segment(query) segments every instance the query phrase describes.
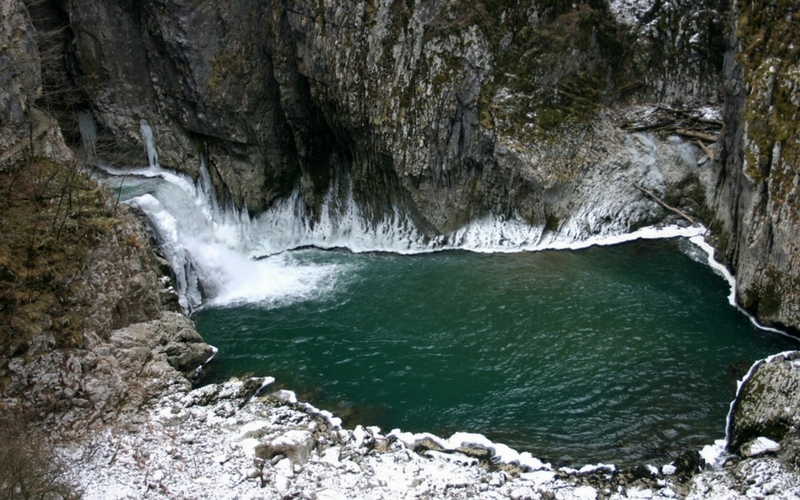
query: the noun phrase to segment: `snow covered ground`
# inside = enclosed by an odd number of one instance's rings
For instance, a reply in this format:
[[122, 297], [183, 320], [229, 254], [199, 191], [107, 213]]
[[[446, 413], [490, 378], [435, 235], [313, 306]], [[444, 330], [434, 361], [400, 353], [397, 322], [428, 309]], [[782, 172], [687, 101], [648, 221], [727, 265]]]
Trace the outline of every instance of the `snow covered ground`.
[[430, 435], [413, 435], [396, 431], [383, 436], [377, 428], [342, 429], [340, 419], [296, 400], [290, 391], [278, 391], [264, 397], [253, 397], [258, 391], [270, 393], [271, 378], [235, 381], [162, 397], [151, 409], [125, 417], [83, 443], [61, 451], [70, 462], [87, 499], [163, 498], [168, 499], [280, 499], [284, 498], [325, 499], [526, 499], [721, 498], [800, 498], [800, 478], [772, 458], [748, 459], [735, 465], [694, 475], [683, 474], [671, 465], [621, 472], [613, 466], [590, 466], [579, 469], [557, 469], [530, 456], [490, 442], [477, 435], [458, 434], [446, 441]]

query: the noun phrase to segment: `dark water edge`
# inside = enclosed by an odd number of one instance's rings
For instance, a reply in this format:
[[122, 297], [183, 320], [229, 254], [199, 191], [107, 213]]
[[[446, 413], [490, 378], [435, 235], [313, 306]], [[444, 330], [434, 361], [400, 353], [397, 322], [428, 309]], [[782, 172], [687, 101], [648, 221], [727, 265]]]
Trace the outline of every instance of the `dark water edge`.
[[706, 265], [688, 255], [695, 251], [686, 240], [659, 240], [580, 250], [488, 255], [457, 251], [412, 256], [304, 250], [291, 253], [294, 264], [334, 266], [337, 271], [311, 295], [242, 306], [204, 309], [194, 316], [198, 331], [220, 350], [207, 381], [216, 382], [244, 374], [273, 375], [281, 386], [296, 391], [299, 398], [335, 413], [349, 426], [362, 424], [449, 436], [454, 431], [476, 432], [554, 463], [667, 463], [682, 449], [700, 447], [724, 436], [724, 419], [738, 379], [752, 361], [798, 345], [791, 340], [762, 333], [727, 302], [728, 284]]

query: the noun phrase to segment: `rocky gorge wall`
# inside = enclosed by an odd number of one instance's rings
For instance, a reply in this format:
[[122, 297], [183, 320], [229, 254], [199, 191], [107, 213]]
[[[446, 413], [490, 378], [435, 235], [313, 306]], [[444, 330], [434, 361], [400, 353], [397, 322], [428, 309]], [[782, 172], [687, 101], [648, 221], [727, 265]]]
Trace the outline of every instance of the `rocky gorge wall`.
[[[597, 233], [615, 222], [623, 230], [664, 217], [658, 206], [630, 185], [635, 181], [663, 194], [669, 186], [696, 184], [696, 160], [703, 156], [699, 149], [686, 153], [668, 142], [632, 139], [618, 126], [644, 110], [634, 105], [651, 102], [692, 106], [719, 104], [717, 54], [703, 47], [719, 45], [721, 2], [653, 4], [650, 9], [626, 17], [632, 26], [621, 24], [604, 1], [579, 2], [570, 7], [557, 2], [366, 1], [356, 2], [305, 1], [248, 3], [190, 2], [109, 2], [100, 6], [77, 1], [61, 2], [75, 36], [72, 49], [78, 82], [99, 122], [138, 152], [140, 119], [151, 124], [162, 164], [197, 175], [201, 157], [207, 161], [219, 196], [256, 214], [298, 188], [310, 213], [317, 213], [325, 194], [352, 194], [368, 219], [377, 220], [399, 207], [431, 235], [449, 232], [485, 215], [517, 217], [554, 231]], [[676, 175], [664, 181], [660, 166]]]
[[[666, 212], [632, 185], [642, 185], [712, 224], [722, 256], [737, 273], [739, 301], [766, 322], [791, 328], [798, 326], [796, 223], [796, 48], [792, 45], [796, 2], [764, 2], [763, 8], [727, 2], [581, 2], [568, 6], [555, 2], [364, 1], [360, 2], [310, 1], [235, 3], [164, 1], [87, 3], [73, 0], [47, 3], [67, 24], [66, 67], [101, 127], [132, 164], [145, 163], [140, 132], [143, 119], [152, 126], [162, 164], [197, 176], [202, 158], [209, 167], [219, 197], [255, 214], [299, 188], [309, 213], [317, 213], [326, 194], [353, 195], [367, 217], [377, 221], [399, 207], [430, 235], [445, 233], [481, 216], [518, 217], [547, 231], [578, 237], [609, 230], [626, 230], [663, 219]], [[658, 106], [685, 111], [719, 104], [725, 97], [725, 130], [720, 162], [708, 162], [716, 147], [704, 150], [677, 137], [629, 132], [658, 130], [646, 117]], [[23, 64], [23, 71], [5, 72], [9, 112], [20, 118], [38, 92], [36, 64]], [[7, 1], [8, 22], [20, 19], [8, 40], [16, 45], [33, 43], [29, 18]], [[723, 37], [728, 17], [732, 19], [726, 48]]]
[[214, 353], [194, 330], [191, 321], [178, 311], [176, 292], [169, 288], [168, 268], [154, 253], [153, 243], [142, 223], [127, 206], [122, 205], [79, 170], [79, 160], [66, 145], [57, 122], [40, 107], [43, 90], [42, 64], [37, 45], [41, 40], [22, 1], [5, 0], [0, 3], [0, 61], [4, 65], [0, 75], [0, 101], [4, 104], [0, 118], [0, 185], [4, 191], [0, 207], [0, 419], [5, 423], [33, 422], [60, 436], [79, 435], [94, 423], [112, 420], [122, 411], [137, 410], [147, 400], [171, 390], [188, 389], [193, 371]]
[[[797, 136], [793, 119], [797, 111], [797, 49], [792, 45], [796, 2], [644, 1], [519, 2], [435, 0], [204, 2], [173, 0], [92, 3], [79, 0], [51, 1], [70, 24], [72, 73], [102, 129], [113, 136], [129, 162], [143, 164], [140, 124], [145, 119], [153, 129], [161, 164], [197, 176], [202, 161], [208, 166], [219, 198], [256, 214], [299, 189], [308, 212], [318, 217], [325, 196], [353, 197], [367, 219], [375, 222], [399, 210], [429, 235], [445, 234], [481, 217], [519, 218], [550, 233], [574, 237], [628, 229], [662, 220], [668, 213], [633, 186], [640, 185], [712, 225], [723, 260], [737, 273], [739, 302], [766, 323], [796, 329], [800, 322], [796, 232]], [[724, 124], [724, 140], [714, 145], [715, 135], [678, 134], [690, 122]], [[723, 120], [708, 111], [726, 102]]]
[[[39, 414], [55, 433], [80, 435], [87, 423], [108, 422], [116, 426], [106, 428], [91, 447], [75, 452], [77, 456], [84, 452], [91, 457], [90, 467], [82, 471], [84, 484], [89, 486], [89, 494], [97, 498], [108, 498], [122, 484], [130, 485], [131, 496], [156, 490], [169, 495], [169, 488], [202, 496], [208, 494], [209, 485], [218, 483], [222, 495], [238, 497], [240, 492], [263, 494], [265, 483], [271, 481], [268, 492], [282, 496], [291, 491], [314, 491], [324, 480], [328, 492], [348, 494], [354, 491], [364, 492], [365, 498], [374, 493], [393, 494], [395, 488], [405, 492], [417, 486], [420, 492], [434, 496], [450, 495], [457, 498], [496, 494], [497, 498], [553, 497], [576, 498], [596, 497], [623, 498], [626, 489], [634, 496], [665, 498], [687, 495], [691, 498], [732, 498], [739, 495], [795, 498], [800, 490], [800, 481], [775, 459], [745, 459], [726, 468], [697, 475], [689, 484], [688, 478], [697, 468], [694, 464], [675, 478], [665, 468], [656, 473], [638, 471], [625, 474], [625, 479], [604, 469], [597, 474], [561, 470], [517, 471], [514, 476], [497, 469], [486, 470], [468, 466], [478, 461], [473, 456], [460, 451], [431, 449], [419, 451], [427, 458], [422, 459], [397, 441], [394, 446], [384, 437], [376, 439], [374, 430], [318, 429], [319, 422], [329, 425], [331, 420], [320, 420], [319, 415], [297, 410], [298, 404], [276, 401], [275, 397], [251, 401], [252, 392], [239, 390], [246, 385], [236, 382], [189, 392], [190, 384], [178, 371], [190, 372], [211, 354], [211, 348], [203, 343], [191, 327], [191, 321], [174, 311], [174, 300], [163, 279], [164, 266], [151, 252], [150, 242], [139, 221], [122, 206], [107, 232], [99, 233], [97, 239], [91, 241], [90, 263], [77, 278], [83, 287], [85, 297], [92, 305], [86, 318], [84, 345], [55, 348], [47, 343], [54, 324], [40, 323], [43, 342], [41, 356], [32, 351], [3, 360], [0, 364], [0, 413], [9, 414], [19, 411]], [[708, 196], [716, 195], [716, 233], [730, 263], [740, 266], [759, 256], [754, 251], [744, 252], [744, 244], [750, 242], [745, 233], [755, 228], [788, 234], [794, 227], [782, 217], [792, 214], [794, 197], [778, 189], [773, 172], [783, 172], [796, 184], [795, 162], [770, 161], [769, 172], [760, 174], [733, 168], [734, 162], [727, 160], [719, 168], [719, 182]], [[780, 441], [782, 448], [779, 458], [792, 467], [797, 467], [796, 437], [797, 433], [796, 404], [798, 362], [794, 353], [763, 364], [742, 391], [732, 426], [733, 446], [750, 445], [764, 437]], [[162, 115], [146, 109], [151, 105], [162, 111], [160, 100], [149, 101], [130, 83], [128, 87], [106, 89], [107, 102], [100, 99], [92, 103], [94, 114], [103, 117], [103, 108], [110, 114], [100, 122], [106, 133], [117, 130], [121, 150], [140, 156], [139, 120], [143, 118], [156, 125], [159, 149], [166, 164], [177, 167], [172, 161], [199, 160], [200, 155], [213, 159], [211, 151], [218, 147], [221, 162], [228, 161], [220, 151], [266, 151], [262, 147], [187, 131], [179, 122], [170, 122], [176, 109]], [[775, 88], [781, 90], [771, 100], [773, 107], [756, 107], [750, 115], [736, 110], [748, 109], [750, 99], [765, 99], [759, 92], [746, 92], [735, 83], [744, 85], [757, 74], [747, 67], [745, 58], [727, 67], [739, 80], [728, 80], [728, 92], [738, 91], [739, 101], [729, 101], [726, 114], [727, 128], [724, 150], [729, 157], [735, 157], [740, 146], [743, 167], [752, 164], [755, 147], [764, 138], [752, 124], [758, 122], [760, 117], [770, 117], [765, 125], [772, 153], [771, 158], [793, 158], [792, 132], [770, 129], [792, 110], [786, 100], [793, 105], [797, 87], [782, 83]], [[0, 0], [0, 58], [5, 65], [0, 81], [0, 102], [28, 106], [36, 92], [25, 94], [37, 88], [18, 83], [18, 78], [25, 73], [15, 65], [28, 60], [19, 53], [26, 44], [14, 44], [33, 30], [20, 1]], [[63, 144], [58, 128], [49, 118], [32, 112], [12, 113], [3, 116], [3, 160], [0, 164], [0, 179], [5, 183], [14, 161], [25, 155], [25, 131], [36, 138], [32, 156], [45, 155], [63, 161], [71, 158]], [[537, 131], [536, 140], [514, 142], [499, 131], [501, 119], [508, 116], [492, 108], [500, 117], [490, 115], [495, 124], [490, 128], [480, 123], [482, 117], [478, 108], [478, 126], [492, 137], [491, 157], [515, 158], [513, 168], [529, 168], [521, 158], [539, 158], [538, 153], [558, 160], [558, 152], [570, 151], [568, 138], [555, 139], [544, 131]], [[637, 141], [639, 150], [653, 148], [653, 159], [677, 158], [670, 141], [639, 135], [629, 136], [615, 128], [613, 119], [603, 123], [603, 117], [614, 117], [615, 109], [611, 106], [597, 111], [598, 121], [587, 125], [571, 122], [575, 117], [564, 116], [564, 130], [582, 129], [586, 133], [581, 138], [594, 138], [610, 132], [611, 142], [582, 147], [597, 154], [617, 151], [612, 141]], [[292, 463], [293, 457], [267, 462], [242, 451], [243, 438], [261, 439], [260, 446], [269, 445], [301, 429], [310, 464]], [[684, 83], [697, 91], [695, 105], [713, 99], [703, 89], [714, 88], [714, 76], [708, 78], [707, 85], [662, 77], [654, 70], [645, 82], [639, 98], [663, 99], [677, 105], [674, 97], [684, 91]], [[424, 202], [417, 203], [415, 196], [425, 200], [412, 182], [399, 198], [390, 200], [407, 202], [433, 227], [438, 212], [443, 221], [450, 220], [450, 208], [444, 205], [427, 208]], [[552, 191], [548, 207], [564, 206], [573, 209], [577, 198], [571, 198], [592, 188], [591, 184], [571, 184], [554, 174], [552, 182], [562, 191]], [[494, 174], [485, 169], [481, 171], [481, 182], [490, 182], [483, 175], [497, 175], [500, 179], [495, 187], [478, 187], [465, 194], [454, 188], [451, 200], [480, 201], [497, 186], [514, 187], [502, 172], [517, 172], [510, 167]], [[315, 103], [314, 89], [321, 85], [298, 72], [297, 79], [308, 80], [299, 87], [306, 89], [310, 109], [318, 109], [304, 118], [322, 125], [318, 131], [333, 127], [326, 121], [335, 119]], [[259, 102], [264, 106], [257, 114], [265, 116], [271, 112], [275, 122], [287, 127], [288, 152], [297, 151], [295, 132], [286, 113], [272, 103]], [[783, 261], [778, 247], [783, 240], [775, 239], [763, 262], [787, 263], [783, 267], [759, 277], [760, 283], [782, 273], [789, 275], [792, 271], [793, 253]], [[340, 168], [355, 181], [360, 163], [354, 157], [338, 157], [330, 150], [313, 158], [328, 158], [322, 164]], [[580, 167], [595, 177], [597, 185], [610, 182], [606, 175], [614, 164], [586, 160]], [[122, 46], [131, 58], [116, 61], [117, 77], [149, 61], [135, 58], [136, 46]], [[233, 199], [237, 190], [244, 193], [249, 185], [237, 189], [235, 169], [229, 173], [231, 185], [226, 184], [220, 172], [216, 172], [218, 189]], [[402, 176], [392, 177], [396, 160], [388, 153], [393, 171], [370, 171], [376, 175], [385, 173], [386, 177], [375, 181], [379, 187], [396, 182], [403, 186]], [[767, 74], [778, 74], [777, 83], [790, 78], [792, 65], [785, 66], [777, 62], [767, 68]], [[633, 17], [620, 17], [638, 24], [636, 29], [655, 29], [651, 19], [645, 24], [642, 18], [648, 11], [628, 11]], [[123, 94], [131, 92], [125, 104], [151, 114], [126, 114], [130, 109], [114, 103], [113, 93]], [[629, 188], [630, 171], [618, 167], [613, 188]], [[202, 140], [199, 148], [167, 150], [173, 139], [178, 146], [184, 138], [190, 142], [198, 137]], [[105, 3], [100, 10], [105, 9], [110, 23], [125, 19], [112, 3]], [[681, 182], [665, 182], [665, 190], [681, 202]], [[198, 478], [196, 461], [193, 469], [186, 458], [196, 456], [209, 458], [202, 461], [204, 477]], [[286, 153], [291, 162], [302, 163], [299, 172], [314, 172], [311, 159], [299, 160]], [[122, 36], [127, 33], [114, 31], [98, 37], [95, 48], [99, 51], [112, 35]], [[9, 279], [8, 263], [4, 259], [0, 264], [0, 285]], [[626, 199], [649, 204], [636, 190], [630, 190]], [[785, 11], [764, 9], [767, 14], [790, 21]], [[674, 179], [684, 179], [681, 170], [700, 166], [678, 164]], [[454, 469], [453, 475], [443, 482], [438, 474], [443, 468]], [[312, 199], [320, 194], [314, 188], [316, 180], [303, 192]], [[493, 451], [488, 448], [478, 450], [482, 459], [491, 458]], [[488, 209], [498, 209], [510, 201], [503, 197]], [[446, 173], [446, 168], [429, 179], [419, 183], [421, 187]], [[769, 201], [754, 203], [754, 189]], [[318, 144], [319, 137], [312, 134], [306, 137], [308, 144]], [[373, 467], [387, 470], [386, 475], [375, 478]], [[776, 310], [792, 312], [785, 299]], [[417, 463], [402, 475], [398, 471], [409, 462]], [[692, 29], [682, 33], [688, 42], [695, 37]], [[742, 23], [743, 15], [737, 23], [741, 29], [760, 25]], [[243, 160], [239, 168], [259, 170]], [[146, 451], [152, 459], [142, 461], [141, 450]], [[455, 161], [449, 168], [458, 170], [464, 167]], [[177, 436], [175, 428], [185, 428], [187, 433]], [[390, 125], [383, 125], [383, 133], [391, 135]], [[365, 126], [371, 135], [379, 125]], [[641, 174], [647, 162], [632, 171]], [[661, 164], [666, 180], [671, 172]], [[82, 15], [93, 15], [88, 5]], [[759, 453], [773, 454], [774, 450], [762, 449]], [[107, 60], [104, 71], [114, 69]], [[126, 150], [125, 140], [136, 146]], [[453, 126], [466, 123], [461, 120], [449, 123]], [[298, 174], [293, 165], [289, 178]], [[776, 143], [778, 152], [785, 150], [792, 154], [776, 154]], [[117, 109], [121, 114], [113, 115], [109, 109]], [[747, 175], [747, 185], [738, 175]], [[465, 135], [464, 145], [473, 144]], [[699, 207], [683, 201], [690, 209]], [[113, 75], [113, 70], [96, 77]], [[339, 174], [334, 169], [329, 180]], [[0, 231], [3, 238], [8, 237], [7, 231]], [[548, 172], [539, 172], [535, 175], [548, 176]], [[284, 100], [282, 91], [274, 94]], [[442, 186], [453, 186], [440, 179]], [[513, 147], [501, 144], [506, 139]], [[594, 191], [596, 196], [602, 196], [603, 191]], [[131, 3], [124, 8], [136, 10]], [[223, 168], [211, 161], [216, 170]], [[265, 163], [255, 163], [266, 170]], [[124, 479], [118, 484], [110, 479]], [[794, 50], [790, 43], [783, 48]], [[32, 124], [37, 133], [30, 134]], [[643, 109], [632, 105], [629, 110]], [[786, 296], [792, 301], [791, 289]], [[794, 122], [783, 122], [788, 128]], [[364, 202], [370, 199], [364, 191]], [[392, 478], [381, 483], [381, 477]], [[754, 44], [740, 49], [758, 47]], [[285, 10], [281, 16], [291, 16]], [[194, 168], [190, 161], [186, 169]], [[370, 448], [379, 448], [378, 454]], [[450, 155], [445, 147], [444, 156]], [[760, 217], [747, 216], [754, 213]]]
[[798, 235], [800, 207], [798, 197], [800, 181], [800, 132], [797, 121], [800, 110], [800, 53], [797, 44], [800, 1], [766, 1], [762, 2], [736, 2], [730, 30], [725, 66], [725, 119], [724, 150], [716, 190], [715, 220], [711, 227], [717, 237], [721, 255], [737, 276], [737, 292], [740, 303], [763, 321], [797, 331], [800, 323], [800, 251]]

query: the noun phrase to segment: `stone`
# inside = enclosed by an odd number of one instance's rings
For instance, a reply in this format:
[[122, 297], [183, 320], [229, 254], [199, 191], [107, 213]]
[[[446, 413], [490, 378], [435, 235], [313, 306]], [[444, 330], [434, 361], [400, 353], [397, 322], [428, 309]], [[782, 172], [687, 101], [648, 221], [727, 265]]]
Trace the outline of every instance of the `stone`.
[[2, 3], [2, 14], [0, 18], [0, 59], [3, 63], [0, 67], [0, 133], [0, 164], [13, 159], [10, 149], [25, 138], [29, 131], [28, 114], [34, 101], [41, 94], [41, 62], [37, 45], [36, 34], [26, 7], [21, 0], [9, 0]]
[[316, 444], [313, 436], [310, 432], [303, 430], [297, 430], [295, 431], [289, 431], [267, 442], [261, 443], [255, 447], [255, 457], [262, 460], [270, 460], [274, 457], [281, 455], [287, 457], [295, 464], [305, 464], [308, 460], [310, 454]]
[[673, 462], [676, 469], [676, 473], [691, 476], [700, 471], [704, 465], [704, 461], [701, 457], [699, 452], [695, 450], [687, 450], [680, 453], [677, 459]]
[[[204, 161], [219, 198], [256, 215], [296, 190], [311, 219], [320, 218], [324, 198], [350, 193], [366, 219], [375, 221], [399, 208], [429, 237], [442, 236], [480, 217], [518, 217], [549, 236], [585, 237], [673, 219], [631, 186], [636, 181], [709, 221], [722, 259], [737, 273], [737, 294], [744, 308], [771, 324], [797, 330], [800, 320], [797, 206], [798, 165], [793, 143], [798, 83], [792, 60], [768, 62], [797, 39], [797, 22], [759, 1], [735, 3], [727, 47], [691, 42], [695, 34], [712, 42], [726, 23], [722, 2], [661, 2], [645, 15], [626, 16], [580, 2], [556, 12], [533, 4], [529, 10], [478, 13], [453, 1], [376, 2], [329, 0], [321, 10], [307, 0], [292, 0], [252, 11], [246, 3], [144, 0], [140, 2], [67, 0], [60, 2], [76, 84], [101, 126], [129, 164], [146, 164], [139, 132], [142, 119], [151, 123], [163, 165], [197, 177]], [[150, 444], [163, 441], [148, 425], [153, 417], [172, 432], [183, 428], [190, 415], [207, 424], [237, 415], [262, 384], [254, 380], [236, 381], [185, 396], [192, 386], [182, 374], [205, 361], [208, 351], [186, 317], [175, 312], [163, 268], [142, 225], [128, 208], [120, 205], [113, 230], [100, 233], [82, 281], [84, 298], [93, 305], [84, 325], [84, 339], [79, 349], [56, 349], [51, 335], [36, 339], [32, 353], [11, 359], [2, 375], [2, 408], [35, 413], [49, 433], [135, 421]], [[776, 493], [767, 480], [784, 473], [783, 462], [797, 466], [796, 356], [792, 353], [761, 365], [739, 394], [731, 423], [731, 448], [745, 455], [762, 449], [779, 457], [750, 458], [692, 480], [696, 499], [714, 476], [738, 491], [752, 486], [754, 495]], [[0, 168], [28, 147], [19, 140], [34, 129], [35, 151], [67, 157], [57, 125], [33, 106], [42, 85], [33, 21], [20, 0], [0, 1]], [[689, 143], [621, 129], [631, 116], [653, 111], [646, 103], [691, 108], [720, 103], [716, 88], [725, 88], [724, 131], [713, 161]], [[276, 488], [285, 493], [298, 466], [305, 464], [317, 443], [309, 430], [286, 430], [294, 420], [281, 421], [281, 434], [258, 446], [255, 452], [276, 461]], [[527, 50], [524, 32], [563, 45], [542, 61], [503, 56]], [[616, 94], [629, 75], [609, 54], [631, 53], [642, 69], [641, 90]], [[552, 30], [594, 19], [591, 41], [582, 33], [555, 41]], [[676, 460], [672, 473], [692, 475], [703, 465], [696, 452], [685, 452]], [[348, 449], [343, 466], [350, 477], [369, 471], [368, 458]], [[654, 30], [653, 16], [669, 25], [700, 19], [697, 33]], [[558, 89], [588, 90], [576, 80], [586, 74], [597, 93], [575, 100]], [[163, 415], [148, 414], [152, 402], [174, 394]], [[501, 476], [484, 483], [515, 491], [516, 478]], [[520, 35], [493, 40], [499, 20]], [[414, 468], [423, 459], [405, 449], [398, 462]], [[763, 51], [766, 66], [747, 65], [751, 50]], [[227, 447], [221, 453], [217, 466], [242, 459]], [[349, 433], [341, 429], [324, 438], [345, 446]], [[598, 490], [579, 485], [572, 496], [594, 498]], [[214, 406], [198, 416], [184, 408], [205, 403]], [[218, 472], [209, 482], [231, 483], [231, 472]], [[767, 27], [776, 34], [766, 44], [754, 43]], [[523, 60], [524, 79], [508, 65]], [[228, 465], [237, 481], [246, 466]], [[514, 81], [525, 81], [531, 92], [518, 92]], [[715, 69], [726, 51], [722, 75]], [[543, 102], [538, 95], [561, 97]], [[99, 471], [111, 466], [106, 456]]]
[[734, 402], [728, 430], [729, 437], [728, 450], [744, 456], [764, 447], [756, 446], [761, 438], [780, 444], [780, 453], [790, 464], [798, 461], [800, 445], [800, 417], [797, 410], [800, 406], [800, 352], [793, 351], [774, 356], [758, 363], [752, 370], [751, 376], [744, 381]]
[[635, 478], [650, 478], [654, 475], [652, 470], [648, 466], [644, 465], [639, 465], [631, 469], [631, 475]]

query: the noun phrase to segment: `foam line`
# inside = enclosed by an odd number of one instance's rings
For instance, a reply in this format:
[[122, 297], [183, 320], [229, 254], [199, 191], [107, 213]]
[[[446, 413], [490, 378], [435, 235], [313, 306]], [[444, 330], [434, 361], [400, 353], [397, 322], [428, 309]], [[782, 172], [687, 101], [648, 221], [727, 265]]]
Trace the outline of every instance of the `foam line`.
[[728, 303], [746, 316], [755, 327], [761, 330], [791, 338], [796, 340], [796, 337], [782, 330], [761, 324], [755, 317], [739, 305], [736, 296], [736, 280], [732, 273], [721, 263], [715, 259], [715, 249], [709, 244], [705, 240], [702, 236], [698, 235], [689, 238], [690, 241], [706, 253], [708, 257], [707, 261], [708, 265], [718, 272], [725, 278], [729, 285]]

